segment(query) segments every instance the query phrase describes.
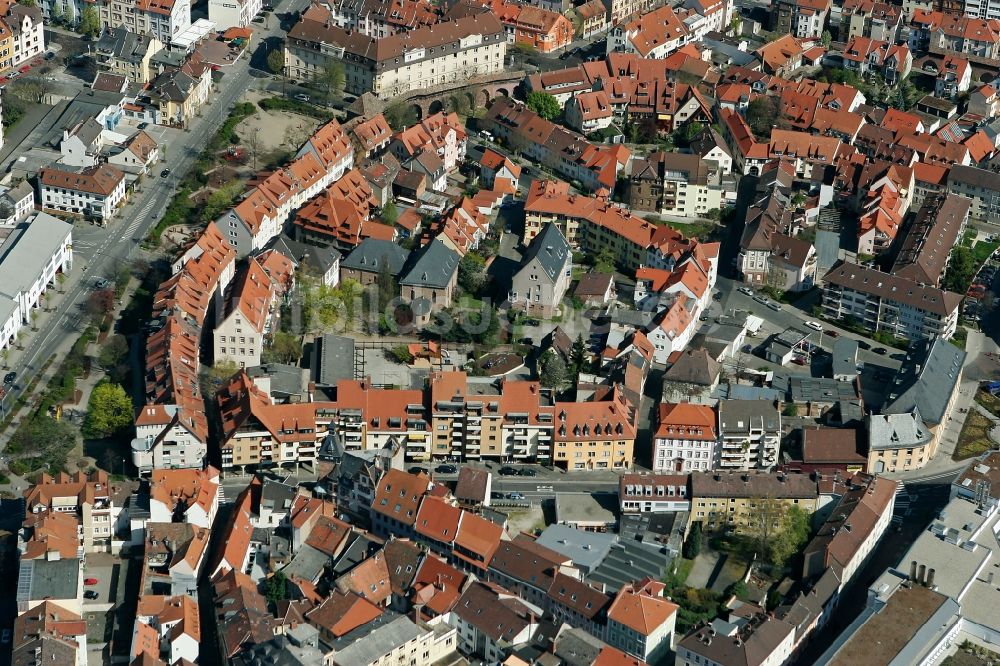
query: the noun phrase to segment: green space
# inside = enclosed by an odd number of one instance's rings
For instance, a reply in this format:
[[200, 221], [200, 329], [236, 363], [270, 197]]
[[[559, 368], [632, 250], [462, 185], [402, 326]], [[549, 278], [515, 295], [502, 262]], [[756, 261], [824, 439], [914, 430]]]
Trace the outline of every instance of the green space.
[[987, 391], [983, 390], [978, 390], [975, 397], [976, 402], [982, 406], [995, 416], [1000, 419], [1000, 398], [994, 396]]
[[973, 248], [973, 257], [976, 262], [977, 268], [991, 258], [993, 254], [1000, 246], [1000, 242], [989, 242], [979, 241]]
[[263, 110], [270, 111], [287, 111], [319, 119], [323, 121], [328, 121], [334, 118], [334, 114], [325, 109], [312, 104], [293, 99], [282, 97], [273, 97], [260, 100], [258, 104]]
[[994, 424], [991, 420], [977, 411], [973, 410], [968, 413], [960, 434], [959, 439], [952, 457], [956, 461], [966, 460], [979, 455], [994, 448], [993, 443], [988, 434]]

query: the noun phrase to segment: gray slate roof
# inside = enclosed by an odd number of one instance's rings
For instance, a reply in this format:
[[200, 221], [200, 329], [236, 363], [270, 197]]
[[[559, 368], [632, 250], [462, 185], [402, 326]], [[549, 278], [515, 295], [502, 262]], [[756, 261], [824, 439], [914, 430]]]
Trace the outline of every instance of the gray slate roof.
[[941, 423], [955, 386], [959, 382], [966, 353], [940, 337], [932, 340], [922, 340], [912, 343], [902, 364], [887, 392], [886, 401], [881, 410], [883, 414], [896, 414], [909, 412], [918, 407], [921, 416], [926, 423], [933, 426]]
[[547, 223], [530, 243], [522, 258], [522, 268], [536, 259], [548, 278], [550, 282], [555, 282], [571, 258], [571, 249], [563, 234], [555, 224]]
[[153, 38], [152, 34], [139, 34], [129, 31], [123, 27], [118, 27], [105, 32], [95, 47], [98, 52], [110, 54], [117, 58], [132, 62], [139, 62], [148, 49], [149, 45]]
[[412, 266], [399, 281], [401, 285], [407, 286], [437, 288], [442, 289], [447, 287], [458, 268], [459, 256], [456, 252], [436, 238], [424, 248]]
[[380, 271], [384, 262], [388, 262], [390, 274], [395, 276], [400, 274], [410, 255], [409, 251], [390, 241], [369, 238], [362, 241], [341, 263], [341, 267], [360, 271], [373, 272]]
[[593, 571], [607, 555], [616, 539], [615, 535], [580, 530], [566, 525], [553, 524], [546, 528], [537, 540], [538, 545], [546, 547], [572, 559], [576, 566], [586, 573]]
[[282, 233], [270, 247], [280, 252], [284, 255], [293, 259], [297, 265], [305, 263], [317, 269], [324, 274], [339, 263], [342, 257], [341, 253], [333, 247], [323, 247], [311, 245], [294, 240]]
[[347, 337], [330, 334], [325, 334], [314, 340], [310, 365], [311, 371], [314, 379], [318, 385], [329, 386], [335, 386], [340, 379], [354, 379], [355, 349], [355, 344], [353, 339]]
[[761, 428], [768, 432], [775, 432], [780, 430], [780, 417], [777, 407], [771, 402], [763, 400], [734, 400], [730, 399], [719, 402], [719, 412], [720, 434], [733, 433], [737, 434], [748, 431], [751, 420], [756, 428]]
[[423, 631], [408, 618], [394, 613], [385, 613], [374, 620], [351, 631], [333, 641], [330, 646], [334, 652], [334, 661], [339, 664], [367, 664], [374, 663], [395, 650], [422, 635]]

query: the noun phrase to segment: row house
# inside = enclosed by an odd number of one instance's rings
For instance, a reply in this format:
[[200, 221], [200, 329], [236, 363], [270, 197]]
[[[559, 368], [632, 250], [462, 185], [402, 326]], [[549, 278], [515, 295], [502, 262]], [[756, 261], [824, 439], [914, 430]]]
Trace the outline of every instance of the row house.
[[296, 240], [311, 245], [334, 248], [340, 251], [349, 252], [363, 241], [378, 224], [371, 219], [377, 212], [377, 203], [368, 183], [357, 169], [353, 168], [298, 210], [293, 221]]
[[526, 4], [504, 0], [493, 0], [489, 6], [490, 11], [497, 17], [504, 26], [509, 44], [521, 44], [529, 46], [543, 53], [551, 53], [570, 44], [574, 37], [574, 27], [572, 22], [561, 13]]
[[602, 90], [588, 92], [582, 92], [569, 98], [565, 105], [565, 121], [568, 126], [582, 133], [587, 134], [609, 127], [612, 123], [615, 115], [606, 92]]
[[657, 150], [645, 158], [633, 160], [624, 201], [632, 210], [644, 210], [685, 217], [705, 217], [709, 211], [722, 208], [723, 199], [721, 175], [714, 165], [695, 154], [669, 153]]
[[48, 289], [56, 286], [59, 274], [66, 274], [72, 268], [73, 256], [73, 225], [41, 212], [28, 219], [26, 224], [11, 230], [0, 246], [0, 349], [4, 354], [13, 345], [23, 329], [31, 324], [37, 310], [42, 307], [44, 298]]
[[191, 26], [191, 5], [189, 0], [103, 0], [97, 5], [102, 29], [112, 29], [123, 27], [136, 34], [151, 34], [164, 45], [168, 45], [183, 32]]
[[852, 37], [843, 50], [843, 60], [845, 69], [852, 71], [863, 77], [875, 72], [881, 75], [888, 85], [894, 85], [908, 76], [912, 67], [912, 55], [908, 47], [904, 44], [895, 44], [891, 42], [873, 39], [866, 37]]
[[438, 9], [427, 0], [342, 0], [335, 6], [335, 19], [338, 26], [350, 31], [354, 31], [369, 37], [380, 39], [396, 34], [434, 25], [442, 19]]
[[126, 182], [125, 175], [119, 168], [106, 164], [99, 165], [72, 170], [66, 167], [45, 167], [38, 174], [39, 196], [42, 208], [79, 215], [92, 219], [97, 219], [104, 223], [114, 215], [126, 197]]
[[951, 248], [958, 244], [967, 226], [972, 201], [958, 195], [948, 194], [926, 199], [911, 223], [897, 253], [890, 271], [893, 275], [914, 281], [923, 285], [940, 286], [950, 255]]
[[450, 173], [456, 170], [461, 162], [465, 159], [468, 136], [458, 115], [454, 113], [446, 114], [440, 112], [394, 134], [388, 146], [389, 151], [402, 163], [424, 152], [431, 152], [439, 158], [445, 171]]
[[869, 191], [862, 209], [858, 224], [858, 254], [875, 256], [888, 252], [902, 224], [906, 211], [897, 189], [891, 182], [884, 182]]
[[663, 59], [684, 46], [691, 37], [687, 26], [670, 5], [665, 5], [650, 12], [641, 14], [629, 22], [618, 24], [610, 31], [607, 40], [607, 52], [635, 53], [644, 58]]
[[136, 435], [131, 444], [133, 464], [144, 474], [155, 468], [182, 467], [203, 467], [207, 456], [208, 425], [199, 381], [201, 329], [211, 308], [218, 306], [234, 273], [236, 254], [213, 221], [171, 266], [175, 274], [162, 283], [154, 295], [151, 332], [146, 342], [145, 394], [146, 404], [135, 418]]
[[62, 472], [54, 476], [42, 474], [37, 482], [24, 491], [25, 513], [23, 541], [30, 541], [33, 525], [45, 516], [61, 514], [73, 519], [75, 526], [70, 533], [75, 535], [80, 553], [112, 552], [120, 515], [127, 490], [120, 484], [113, 484], [107, 473], [99, 469], [88, 474], [81, 471], [71, 475]]
[[620, 174], [631, 161], [631, 152], [622, 145], [602, 145], [594, 144], [573, 133], [542, 118], [521, 104], [504, 98], [495, 101], [479, 125], [507, 143], [512, 149], [521, 150], [527, 158], [540, 162], [558, 173], [567, 180], [576, 181], [586, 190], [596, 191], [602, 188], [613, 189]]
[[271, 334], [277, 299], [277, 289], [271, 278], [255, 257], [251, 258], [245, 269], [241, 271], [232, 286], [225, 308], [213, 333], [213, 356], [216, 363], [226, 361], [231, 362], [242, 368], [259, 366], [265, 338]]
[[841, 23], [840, 34], [844, 36], [849, 40], [855, 37], [864, 37], [894, 43], [898, 41], [903, 24], [903, 12], [901, 7], [876, 0], [847, 0], [841, 9]]
[[829, 17], [831, 4], [830, 0], [780, 0], [772, 6], [771, 11], [772, 30], [780, 34], [789, 34], [800, 39], [820, 39], [825, 28]]
[[925, 9], [918, 9], [914, 13], [910, 26], [909, 45], [912, 50], [929, 50], [933, 53], [943, 55], [951, 53], [960, 54], [970, 59], [993, 60], [1000, 56], [1000, 20], [994, 18], [988, 19]]
[[604, 93], [616, 122], [652, 122], [660, 131], [670, 133], [692, 122], [700, 122], [707, 125], [712, 120], [711, 105], [699, 91], [697, 86], [666, 79], [653, 78], [639, 79], [621, 76], [596, 79], [595, 89]]
[[13, 69], [32, 59], [42, 55], [45, 50], [43, 15], [40, 7], [17, 3], [6, 3], [6, 8], [0, 19], [0, 72], [9, 68]]
[[496, 16], [489, 12], [440, 22], [434, 25], [405, 31], [379, 39], [336, 27], [331, 9], [314, 3], [304, 12], [296, 25], [292, 27], [285, 42], [285, 72], [287, 76], [301, 80], [311, 80], [333, 60], [343, 61], [346, 71], [346, 92], [356, 95], [372, 93], [381, 99], [389, 100], [409, 91], [491, 75], [503, 70], [507, 44], [504, 27]]
[[882, 331], [912, 340], [916, 339], [941, 337], [947, 339], [955, 333], [962, 296], [931, 286], [924, 286], [912, 280], [848, 262], [839, 262], [823, 278], [824, 285], [822, 303], [824, 315], [831, 319], [854, 317], [868, 330], [875, 332]]

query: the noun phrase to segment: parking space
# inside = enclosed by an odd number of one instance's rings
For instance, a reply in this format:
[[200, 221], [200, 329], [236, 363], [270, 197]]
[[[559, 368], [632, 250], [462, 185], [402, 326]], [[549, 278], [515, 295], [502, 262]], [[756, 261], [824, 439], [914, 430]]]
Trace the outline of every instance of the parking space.
[[84, 608], [92, 612], [105, 611], [114, 605], [120, 596], [119, 591], [123, 561], [109, 554], [97, 553], [86, 556], [84, 568]]

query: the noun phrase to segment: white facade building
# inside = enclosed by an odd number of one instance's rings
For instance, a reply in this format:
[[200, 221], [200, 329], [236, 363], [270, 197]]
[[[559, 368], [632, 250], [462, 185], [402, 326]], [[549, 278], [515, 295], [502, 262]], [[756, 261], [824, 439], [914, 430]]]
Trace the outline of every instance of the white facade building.
[[38, 177], [42, 208], [72, 213], [104, 221], [112, 217], [125, 197], [125, 176], [122, 171], [109, 165], [105, 164], [76, 171], [50, 167], [41, 170]]
[[209, 0], [208, 12], [209, 20], [213, 22], [220, 31], [233, 27], [248, 27], [252, 21], [261, 11], [263, 7], [263, 0]]
[[179, 419], [179, 408], [175, 405], [146, 405], [136, 420], [136, 435], [131, 444], [132, 454], [132, 462], [141, 474], [147, 474], [155, 468], [202, 468], [207, 458], [207, 444]]

